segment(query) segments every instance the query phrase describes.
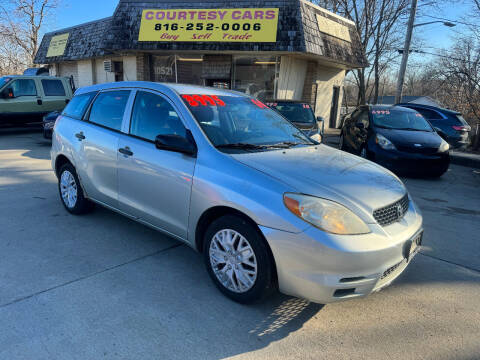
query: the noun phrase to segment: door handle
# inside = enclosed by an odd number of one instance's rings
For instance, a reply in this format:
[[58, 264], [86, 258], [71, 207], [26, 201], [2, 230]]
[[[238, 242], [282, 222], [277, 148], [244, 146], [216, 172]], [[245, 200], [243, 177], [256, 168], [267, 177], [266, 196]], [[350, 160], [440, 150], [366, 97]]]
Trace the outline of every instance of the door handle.
[[133, 154], [133, 153], [130, 149], [129, 147], [124, 147], [126, 148], [120, 148], [118, 151], [124, 155], [128, 156], [132, 156]]
[[84, 134], [82, 133], [84, 132], [79, 132], [81, 133], [76, 133], [75, 135], [79, 140], [80, 141], [84, 140], [85, 138]]

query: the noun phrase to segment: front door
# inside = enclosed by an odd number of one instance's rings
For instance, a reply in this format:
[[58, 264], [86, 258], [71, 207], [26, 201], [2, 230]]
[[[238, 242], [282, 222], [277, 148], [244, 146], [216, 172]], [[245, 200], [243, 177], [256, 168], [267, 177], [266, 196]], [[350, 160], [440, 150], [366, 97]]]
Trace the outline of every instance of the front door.
[[2, 91], [13, 93], [13, 98], [0, 99], [1, 111], [3, 115], [14, 122], [19, 122], [26, 123], [30, 122], [41, 121], [41, 117], [45, 112], [40, 91], [37, 88], [35, 80], [26, 78], [28, 79], [16, 79], [11, 81], [11, 83]]
[[115, 90], [102, 92], [96, 97], [90, 111], [88, 122], [81, 122], [78, 129], [74, 129], [76, 138], [83, 143], [76, 164], [77, 171], [88, 197], [113, 207], [118, 207], [117, 166], [118, 142], [126, 107], [131, 91], [127, 90]]
[[337, 127], [337, 122], [338, 108], [339, 100], [340, 88], [334, 85], [333, 90], [332, 101], [331, 106], [329, 124], [329, 128], [333, 129]]
[[132, 111], [129, 135], [124, 134], [120, 135], [119, 148], [120, 152], [119, 157], [118, 184], [119, 188], [119, 209], [176, 236], [186, 239], [187, 235], [190, 198], [196, 159], [180, 153], [156, 149], [154, 142], [157, 135], [175, 134], [181, 136], [186, 136], [186, 130], [171, 101], [157, 92], [143, 91], [137, 91]]

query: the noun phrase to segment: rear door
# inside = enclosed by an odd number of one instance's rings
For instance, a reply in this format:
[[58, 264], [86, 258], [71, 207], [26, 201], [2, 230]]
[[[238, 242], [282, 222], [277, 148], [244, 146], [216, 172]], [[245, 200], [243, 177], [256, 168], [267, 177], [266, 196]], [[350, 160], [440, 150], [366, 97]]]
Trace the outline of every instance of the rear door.
[[175, 134], [181, 136], [186, 136], [186, 129], [173, 102], [162, 94], [145, 90], [137, 90], [129, 127], [123, 130], [128, 134], [121, 134], [119, 144], [119, 157], [118, 164], [119, 208], [126, 213], [137, 217], [178, 237], [186, 239], [187, 234], [190, 199], [193, 177], [196, 162], [196, 158], [175, 152], [157, 149], [154, 142], [157, 135]]
[[115, 90], [101, 91], [93, 101], [87, 116], [87, 121], [83, 122], [75, 132], [75, 137], [83, 143], [76, 159], [77, 172], [81, 179], [82, 184], [88, 196], [107, 205], [117, 208], [118, 204], [117, 167], [118, 140], [126, 112], [127, 105], [130, 101], [131, 90]]
[[46, 112], [59, 111], [63, 110], [66, 105], [68, 101], [68, 89], [65, 89], [64, 82], [60, 79], [38, 79], [38, 82], [42, 90], [43, 96], [42, 95], [43, 106]]

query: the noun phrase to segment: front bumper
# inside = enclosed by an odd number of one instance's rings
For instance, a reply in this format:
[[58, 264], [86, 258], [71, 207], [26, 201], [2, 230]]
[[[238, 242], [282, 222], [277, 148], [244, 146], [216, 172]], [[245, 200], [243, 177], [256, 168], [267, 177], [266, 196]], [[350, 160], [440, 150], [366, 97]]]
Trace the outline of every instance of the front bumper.
[[326, 233], [312, 226], [302, 233], [292, 233], [259, 226], [271, 248], [276, 266], [280, 291], [284, 294], [305, 298], [313, 302], [324, 304], [359, 297], [363, 297], [388, 285], [403, 272], [415, 254], [408, 255], [412, 240], [418, 240], [418, 236], [422, 233], [422, 217], [411, 200], [409, 210], [399, 222], [383, 227], [377, 224], [369, 224], [372, 230], [370, 234], [345, 236]]
[[376, 145], [371, 151], [373, 153], [374, 161], [384, 167], [399, 174], [407, 174], [432, 175], [445, 172], [448, 168], [450, 163], [450, 157], [448, 152], [432, 154], [425, 154], [401, 152], [396, 150], [385, 150]]

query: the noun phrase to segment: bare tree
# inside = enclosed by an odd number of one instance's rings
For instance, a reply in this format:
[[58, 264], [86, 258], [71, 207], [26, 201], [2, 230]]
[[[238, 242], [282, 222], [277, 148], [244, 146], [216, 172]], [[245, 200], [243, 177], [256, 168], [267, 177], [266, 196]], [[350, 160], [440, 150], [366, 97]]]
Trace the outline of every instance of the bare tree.
[[58, 0], [3, 0], [0, 6], [0, 41], [7, 43], [9, 48], [17, 47], [19, 51], [12, 51], [20, 56], [16, 61], [28, 67], [32, 66], [35, 55], [38, 49], [41, 32], [47, 20], [58, 6]]
[[387, 70], [389, 65], [397, 56], [397, 49], [401, 46], [402, 34], [400, 30], [403, 24], [401, 20], [408, 10], [409, 0], [323, 0], [315, 2], [355, 22], [362, 48], [371, 66], [365, 69], [358, 69], [353, 71], [354, 78], [358, 88], [358, 103], [363, 104], [369, 101], [377, 102], [380, 90], [381, 82], [381, 75]]

